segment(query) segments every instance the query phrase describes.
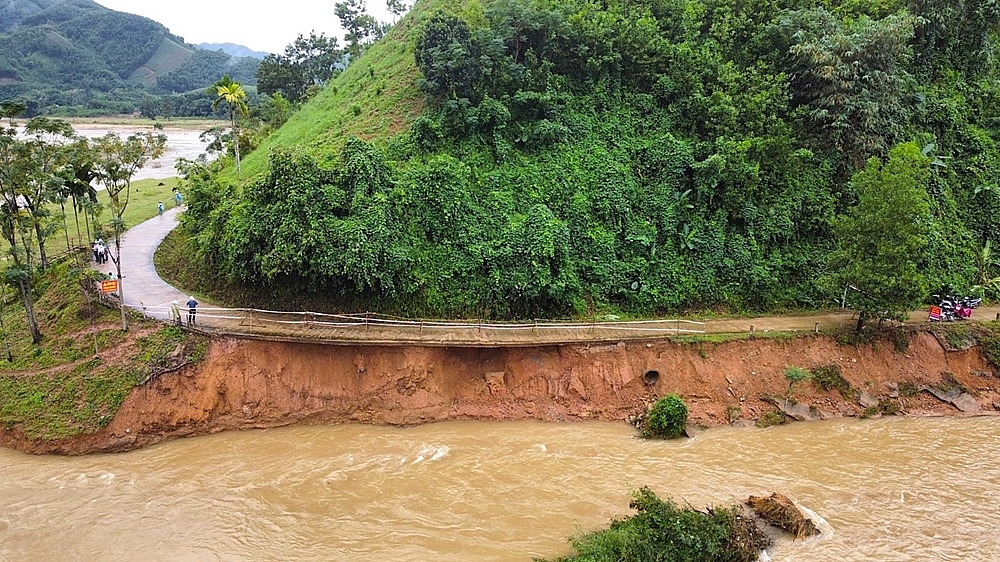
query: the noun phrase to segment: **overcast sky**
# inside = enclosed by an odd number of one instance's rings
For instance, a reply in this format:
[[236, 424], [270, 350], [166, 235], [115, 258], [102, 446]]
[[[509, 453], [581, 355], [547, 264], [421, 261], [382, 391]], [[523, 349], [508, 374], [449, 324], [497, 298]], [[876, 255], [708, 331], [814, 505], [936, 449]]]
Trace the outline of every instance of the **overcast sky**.
[[[174, 34], [182, 37], [189, 43], [236, 43], [258, 51], [279, 53], [300, 34], [308, 35], [310, 31], [325, 32], [327, 36], [337, 36], [343, 45], [343, 33], [334, 12], [336, 0], [280, 0], [276, 2], [232, 3], [203, 0], [96, 0], [99, 4], [112, 9], [144, 16], [163, 24]], [[385, 8], [384, 0], [367, 0], [368, 12], [381, 21], [393, 21]]]

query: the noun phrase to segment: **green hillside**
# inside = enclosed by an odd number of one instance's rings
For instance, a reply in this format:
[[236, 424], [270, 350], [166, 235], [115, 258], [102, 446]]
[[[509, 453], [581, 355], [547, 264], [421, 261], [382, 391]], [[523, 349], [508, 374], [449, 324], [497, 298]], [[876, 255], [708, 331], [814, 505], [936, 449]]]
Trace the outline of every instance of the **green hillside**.
[[272, 147], [308, 147], [311, 153], [323, 159], [332, 154], [336, 154], [350, 135], [373, 141], [385, 141], [407, 130], [424, 109], [424, 97], [417, 88], [416, 82], [420, 75], [413, 58], [413, 33], [428, 16], [428, 6], [437, 7], [443, 3], [417, 3], [405, 18], [396, 25], [383, 40], [371, 46], [364, 56], [348, 67], [312, 100], [290, 118], [289, 122], [264, 141], [258, 149], [242, 162], [243, 170], [250, 175], [267, 170], [267, 156]]
[[159, 77], [175, 71], [183, 65], [192, 55], [192, 50], [168, 38], [163, 38], [156, 51], [138, 68], [133, 71], [129, 77], [129, 81], [138, 82], [148, 89], [156, 86]]
[[[107, 9], [91, 0], [8, 0], [0, 3], [0, 100], [18, 99], [29, 104], [29, 114], [134, 113], [150, 91], [159, 94], [180, 93], [207, 86], [235, 67], [246, 85], [253, 85], [256, 67], [255, 59], [239, 59], [217, 52], [200, 50], [187, 44], [162, 25], [148, 18]], [[179, 107], [176, 114], [184, 114], [184, 107]]]
[[30, 17], [51, 7], [62, 2], [64, 0], [0, 0], [0, 31], [5, 31], [17, 25], [26, 18]]
[[[216, 273], [210, 285], [267, 305], [307, 298], [329, 309], [358, 309], [426, 316], [543, 317], [605, 312], [644, 315], [700, 310], [747, 312], [832, 306], [852, 284], [851, 301], [891, 300], [884, 288], [917, 300], [946, 287], [1000, 297], [1000, 264], [989, 249], [1000, 244], [1000, 107], [994, 102], [1000, 79], [993, 55], [1000, 10], [993, 3], [902, 0], [761, 0], [739, 3], [722, 0], [609, 1], [489, 0], [422, 0], [387, 37], [369, 49], [245, 161], [241, 181], [232, 170], [191, 180], [186, 228], [199, 271]], [[888, 193], [906, 203], [905, 212], [871, 201], [871, 193]]]

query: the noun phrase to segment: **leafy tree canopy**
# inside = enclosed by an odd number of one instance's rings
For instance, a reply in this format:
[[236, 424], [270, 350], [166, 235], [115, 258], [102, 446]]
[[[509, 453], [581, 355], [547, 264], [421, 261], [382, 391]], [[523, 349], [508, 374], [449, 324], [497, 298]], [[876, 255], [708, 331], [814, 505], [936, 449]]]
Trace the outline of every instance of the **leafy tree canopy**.
[[831, 255], [831, 274], [836, 281], [854, 290], [852, 300], [860, 312], [859, 329], [866, 318], [902, 318], [926, 296], [926, 280], [919, 267], [928, 241], [930, 214], [926, 186], [930, 177], [929, 161], [914, 142], [893, 148], [885, 165], [875, 157], [851, 178], [851, 187], [858, 193], [858, 203], [836, 221], [834, 229], [838, 247]]
[[[997, 30], [988, 4], [889, 0], [745, 2], [686, 0], [653, 3], [527, 0], [429, 0], [417, 4], [385, 40], [372, 45], [285, 125], [267, 146], [297, 154], [269, 162], [285, 178], [310, 177], [307, 216], [330, 218], [300, 225], [285, 247], [271, 247], [275, 223], [256, 219], [258, 212], [275, 219], [291, 212], [276, 201], [247, 202], [272, 185], [257, 178], [245, 186], [198, 174], [189, 202], [201, 210], [188, 221], [200, 256], [228, 281], [270, 304], [288, 290], [312, 295], [331, 309], [357, 309], [430, 316], [531, 317], [612, 314], [669, 314], [693, 310], [752, 311], [829, 306], [840, 300], [844, 284], [855, 285], [854, 300], [868, 317], [896, 315], [926, 297], [927, 288], [949, 283], [964, 291], [992, 272], [976, 263], [987, 241], [1000, 245], [1000, 75], [989, 57]], [[269, 154], [257, 152], [249, 169], [263, 169]], [[413, 108], [413, 117], [392, 121], [398, 106]], [[948, 19], [953, 12], [970, 16], [968, 26]], [[295, 253], [295, 240], [308, 241], [310, 251]], [[344, 141], [340, 131], [355, 131], [359, 137]], [[968, 64], [980, 52], [984, 64]]]

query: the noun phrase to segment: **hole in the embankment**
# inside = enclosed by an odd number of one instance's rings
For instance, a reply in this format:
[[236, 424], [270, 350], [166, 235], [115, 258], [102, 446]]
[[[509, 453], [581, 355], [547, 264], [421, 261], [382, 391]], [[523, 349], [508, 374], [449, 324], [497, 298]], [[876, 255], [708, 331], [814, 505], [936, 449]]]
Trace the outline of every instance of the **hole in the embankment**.
[[660, 375], [658, 371], [654, 370], [648, 370], [643, 376], [643, 380], [646, 385], [651, 385], [655, 384], [658, 380]]

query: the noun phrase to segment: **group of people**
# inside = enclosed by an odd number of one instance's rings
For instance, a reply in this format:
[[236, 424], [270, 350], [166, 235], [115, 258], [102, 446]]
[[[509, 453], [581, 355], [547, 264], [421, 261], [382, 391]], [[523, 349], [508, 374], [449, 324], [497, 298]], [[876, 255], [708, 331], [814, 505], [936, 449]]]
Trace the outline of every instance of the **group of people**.
[[108, 249], [103, 240], [101, 239], [95, 240], [92, 248], [94, 261], [98, 264], [105, 264], [108, 260]]
[[[180, 192], [175, 189], [174, 190], [174, 195], [175, 207], [180, 207], [182, 202], [183, 198]], [[163, 202], [159, 200], [157, 207], [158, 213], [161, 217], [165, 211], [165, 206]]]
[[[187, 321], [188, 325], [195, 325], [198, 302], [194, 296], [189, 296], [189, 300], [186, 304], [188, 311]], [[181, 312], [178, 306], [178, 301], [173, 299], [170, 309], [171, 322], [181, 325]]]

